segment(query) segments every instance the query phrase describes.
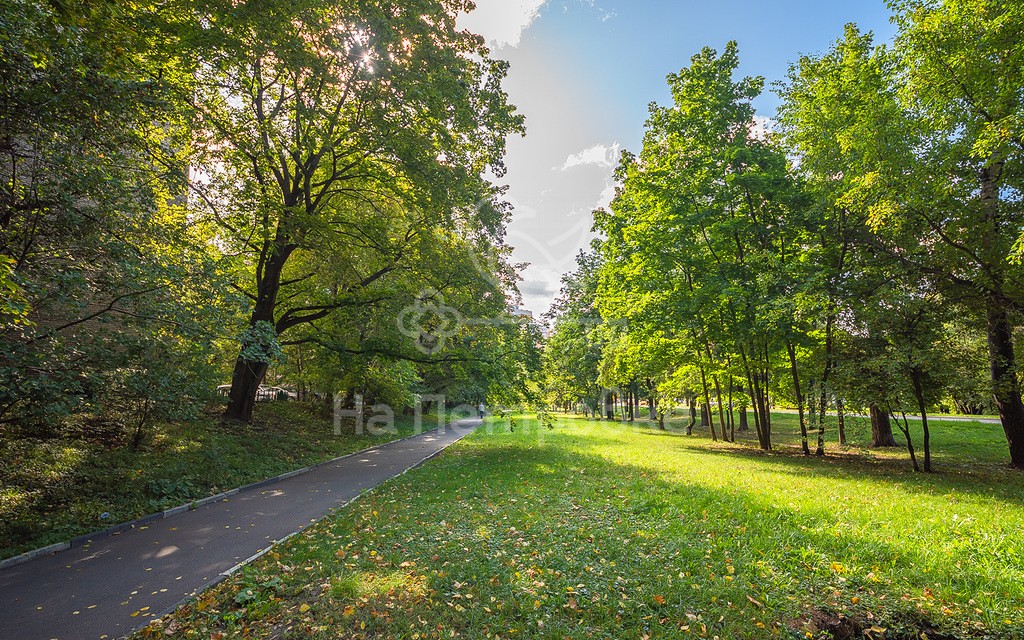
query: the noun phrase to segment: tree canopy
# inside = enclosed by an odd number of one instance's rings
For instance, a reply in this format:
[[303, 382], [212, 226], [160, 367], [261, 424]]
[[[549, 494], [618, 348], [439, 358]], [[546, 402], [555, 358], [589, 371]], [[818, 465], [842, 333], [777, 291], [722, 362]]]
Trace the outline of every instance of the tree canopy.
[[797, 408], [805, 453], [823, 455], [825, 440], [847, 406], [891, 414], [920, 413], [925, 424], [924, 469], [930, 470], [927, 415], [940, 406], [999, 412], [1014, 466], [1024, 466], [1024, 415], [1013, 332], [1020, 323], [1022, 196], [1020, 186], [1022, 52], [1017, 40], [1024, 13], [1017, 4], [990, 0], [912, 0], [890, 3], [899, 31], [892, 46], [877, 45], [853, 24], [824, 54], [801, 57], [776, 89], [783, 101], [774, 120], [758, 118], [750, 102], [764, 90], [762, 78], [737, 78], [739, 47], [730, 42], [721, 53], [706, 47], [668, 81], [672, 104], [651, 105], [641, 152], [623, 154], [618, 170], [619, 190], [607, 211], [595, 211], [597, 287], [585, 292], [568, 285], [563, 292], [576, 300], [559, 306], [549, 350], [571, 341], [573, 309], [592, 307], [603, 328], [589, 330], [602, 338], [599, 371], [574, 386], [621, 383], [635, 376], [672, 382], [674, 400], [698, 401], [713, 436], [729, 437], [736, 399], [751, 406], [760, 447], [772, 449], [770, 405]]

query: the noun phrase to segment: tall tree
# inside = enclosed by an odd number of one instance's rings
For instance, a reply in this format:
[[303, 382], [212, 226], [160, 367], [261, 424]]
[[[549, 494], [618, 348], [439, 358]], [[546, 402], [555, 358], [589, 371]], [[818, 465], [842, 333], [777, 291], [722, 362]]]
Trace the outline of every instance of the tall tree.
[[[790, 321], [769, 310], [774, 295], [783, 287], [784, 271], [779, 267], [789, 249], [789, 230], [782, 224], [792, 199], [792, 184], [787, 176], [785, 155], [759, 131], [750, 101], [762, 92], [763, 78], [733, 78], [739, 63], [737, 44], [729, 43], [721, 54], [707, 47], [692, 58], [690, 66], [667, 78], [674, 102], [670, 107], [651, 106], [641, 155], [624, 155], [618, 172], [623, 185], [608, 213], [600, 212], [594, 225], [608, 237], [603, 249], [607, 259], [599, 305], [607, 318], [627, 320], [630, 332], [693, 343], [691, 349], [680, 349], [704, 372], [706, 406], [713, 391], [720, 408], [725, 404], [721, 391], [732, 362], [741, 363], [757, 410], [756, 426], [761, 448], [771, 449], [771, 429], [767, 395], [774, 353], [781, 347], [780, 337]], [[719, 429], [725, 426], [724, 414], [719, 411]]]
[[[209, 245], [209, 228], [189, 218], [183, 205], [188, 127], [185, 116], [168, 88], [178, 69], [168, 60], [152, 17], [159, 9], [151, 4], [15, 2], [0, 6], [0, 279], [4, 291], [14, 291], [22, 322], [0, 324], [0, 417], [5, 420], [41, 418], [39, 424], [53, 426], [66, 416], [81, 411], [103, 414], [118, 407], [132, 413], [122, 400], [130, 396], [147, 405], [158, 394], [165, 405], [193, 406], [181, 396], [201, 398], [212, 385], [207, 362], [218, 328], [230, 324], [225, 297], [219, 290], [223, 274]], [[192, 375], [179, 377], [182, 370], [192, 368]]]
[[1024, 412], [1012, 329], [1024, 305], [1024, 275], [1013, 259], [1024, 220], [1021, 189], [1024, 178], [1024, 124], [1020, 116], [1024, 107], [1024, 55], [1018, 39], [1024, 27], [1024, 8], [1019, 3], [996, 0], [915, 0], [892, 2], [899, 30], [895, 47], [905, 66], [903, 99], [909, 111], [918, 116], [924, 136], [916, 151], [919, 160], [911, 177], [913, 189], [897, 198], [925, 231], [923, 241], [934, 244], [935, 251], [921, 267], [985, 309], [993, 395], [1009, 445], [1012, 465], [1024, 468]]
[[[496, 191], [481, 175], [489, 168], [500, 176], [506, 136], [522, 131], [522, 123], [499, 86], [508, 66], [490, 58], [481, 38], [455, 28], [455, 15], [471, 6], [463, 0], [424, 0], [398, 5], [388, 2], [336, 3], [321, 0], [262, 5], [213, 2], [203, 5], [202, 28], [190, 33], [186, 43], [197, 57], [193, 82], [184, 98], [192, 103], [199, 137], [196, 160], [203, 174], [190, 184], [197, 208], [221, 226], [224, 243], [241, 256], [246, 276], [237, 286], [251, 300], [250, 332], [266, 325], [276, 337], [318, 321], [353, 303], [353, 297], [402, 268], [423, 238], [420, 231], [441, 228], [465, 235], [501, 237], [505, 210], [486, 204]], [[294, 295], [310, 276], [291, 267], [305, 253], [310, 264], [322, 260], [335, 242], [366, 243], [374, 258], [347, 265], [348, 276], [324, 296]], [[269, 364], [254, 343], [244, 344], [234, 367], [227, 418], [249, 420], [256, 392]]]

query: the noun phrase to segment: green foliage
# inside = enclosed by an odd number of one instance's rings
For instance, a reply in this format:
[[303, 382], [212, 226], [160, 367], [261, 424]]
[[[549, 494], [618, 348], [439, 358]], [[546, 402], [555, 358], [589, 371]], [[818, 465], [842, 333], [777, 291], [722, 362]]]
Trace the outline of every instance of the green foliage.
[[[482, 176], [487, 170], [500, 177], [506, 137], [523, 131], [523, 122], [501, 88], [508, 64], [491, 59], [480, 38], [456, 28], [454, 17], [462, 2], [427, 0], [408, 6], [385, 2], [341, 3], [313, 0], [279, 4], [274, 11], [242, 10], [230, 3], [205, 5], [204, 27], [184, 34], [181, 45], [200, 58], [217, 64], [199, 64], [181, 92], [196, 125], [192, 161], [209, 179], [189, 183], [194, 216], [218, 227], [218, 241], [235, 255], [236, 287], [249, 298], [250, 324], [269, 322], [284, 345], [315, 344], [319, 350], [341, 349], [340, 356], [402, 356], [394, 320], [422, 291], [430, 289], [454, 298], [459, 283], [469, 280], [467, 294], [487, 294], [503, 313], [505, 297], [514, 289], [499, 281], [509, 270], [502, 241], [508, 208], [493, 202], [501, 192]], [[244, 355], [238, 359], [232, 383], [242, 385], [227, 411], [244, 421], [263, 370], [247, 366]], [[353, 337], [320, 326], [333, 323], [360, 327]], [[369, 326], [359, 321], [369, 312], [381, 319]]]
[[[680, 398], [693, 398], [717, 415], [720, 433], [728, 428], [722, 410], [732, 399], [752, 404], [761, 448], [773, 448], [771, 403], [794, 406], [805, 419], [803, 452], [824, 454], [827, 435], [837, 424], [828, 409], [846, 402], [923, 413], [950, 403], [975, 411], [990, 392], [1003, 419], [1013, 464], [1024, 465], [1024, 411], [1012, 335], [1021, 318], [1021, 273], [1014, 247], [1022, 228], [1020, 48], [1016, 39], [1024, 14], [1015, 4], [993, 0], [892, 1], [899, 32], [893, 47], [878, 46], [852, 23], [825, 54], [801, 57], [778, 88], [783, 101], [775, 123], [758, 123], [751, 102], [764, 88], [762, 78], [734, 78], [739, 61], [735, 42], [719, 53], [706, 47], [668, 81], [673, 104], [651, 106], [641, 153], [624, 153], [616, 173], [621, 185], [608, 210], [595, 213], [599, 260], [595, 288], [566, 288], [577, 309], [595, 308], [592, 326], [581, 332], [574, 324], [581, 312], [564, 304], [554, 310], [554, 332], [547, 346], [550, 398], [580, 398], [585, 388], [646, 386]], [[591, 369], [583, 345], [597, 353], [598, 365]], [[988, 343], [962, 338], [965, 334], [985, 334]]]
[[285, 354], [277, 338], [277, 334], [272, 323], [265, 321], [258, 321], [244, 331], [239, 340], [242, 346], [240, 358], [246, 362], [251, 363], [277, 364], [285, 360]]
[[[454, 27], [462, 1], [432, 0], [396, 8], [390, 3], [334, 3], [315, 0], [255, 8], [226, 3], [34, 3], [17, 0], [0, 8], [3, 164], [0, 218], [0, 420], [45, 433], [73, 414], [122, 420], [143, 436], [149, 422], [195, 415], [234, 357], [251, 378], [248, 393], [254, 394], [266, 366], [273, 366], [280, 382], [307, 392], [362, 391], [401, 406], [417, 391], [450, 390], [459, 398], [518, 391], [536, 368], [536, 339], [519, 328], [499, 324], [518, 294], [503, 231], [510, 211], [484, 173], [501, 176], [506, 137], [523, 131], [523, 120], [500, 87], [508, 66], [490, 57], [480, 38]], [[467, 325], [443, 356], [425, 358], [395, 325], [402, 309], [427, 289], [440, 291], [468, 318], [490, 322]]]
[[597, 411], [600, 400], [599, 369], [605, 342], [598, 330], [603, 321], [595, 306], [601, 257], [595, 252], [581, 252], [577, 257], [577, 270], [563, 277], [560, 295], [548, 315], [553, 322], [552, 332], [545, 343], [543, 355], [543, 383], [546, 402], [551, 406], [582, 405], [592, 412]]
[[[181, 204], [187, 163], [182, 159], [182, 121], [166, 85], [175, 68], [154, 49], [148, 5], [121, 6], [103, 2], [88, 5], [12, 2], [0, 8], [0, 85], [6, 97], [0, 110], [0, 135], [5, 140], [0, 205], [0, 255], [16, 257], [0, 266], [4, 308], [0, 334], [0, 419], [30, 430], [53, 431], [70, 415], [125, 418], [140, 425], [149, 418], [195, 412], [213, 381], [208, 363], [217, 329], [229, 323], [232, 300], [222, 294], [223, 281], [202, 226], [189, 218]], [[16, 308], [14, 322], [9, 322], [12, 302]]]
[[0, 255], [0, 328], [5, 328], [15, 324], [24, 324], [27, 320], [28, 305], [23, 291], [16, 281], [13, 268], [16, 262], [11, 258]]
[[[680, 367], [695, 366], [697, 384], [680, 394], [701, 396], [701, 403], [726, 403], [722, 389], [754, 384], [757, 398], [765, 398], [775, 357], [797, 325], [795, 309], [785, 303], [792, 301], [810, 269], [793, 259], [793, 247], [805, 243], [801, 223], [784, 225], [779, 221], [798, 218], [801, 196], [787, 170], [784, 151], [758, 130], [751, 101], [762, 91], [763, 78], [732, 78], [739, 64], [737, 44], [731, 42], [721, 54], [707, 47], [691, 59], [691, 65], [667, 78], [674, 103], [667, 107], [652, 105], [640, 156], [624, 155], [618, 171], [623, 184], [608, 212], [597, 213], [594, 226], [606, 236], [600, 247], [602, 259], [595, 304], [609, 327], [602, 332], [610, 344], [603, 355], [600, 379], [608, 386], [644, 379], [651, 388], [671, 378]], [[764, 425], [762, 446], [770, 448], [770, 430]]]

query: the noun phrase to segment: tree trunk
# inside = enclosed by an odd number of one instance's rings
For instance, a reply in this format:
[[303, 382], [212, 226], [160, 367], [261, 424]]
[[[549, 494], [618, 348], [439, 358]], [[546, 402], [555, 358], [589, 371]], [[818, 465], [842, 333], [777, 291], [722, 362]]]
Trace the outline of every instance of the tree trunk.
[[835, 319], [834, 315], [829, 314], [826, 319], [825, 364], [821, 381], [818, 411], [819, 425], [816, 456], [825, 456], [824, 443], [824, 438], [826, 422], [827, 396], [829, 382], [833, 364], [834, 339], [833, 339]]
[[807, 427], [805, 422], [803, 397], [801, 391], [794, 345], [791, 343], [787, 343], [787, 349], [790, 361], [790, 365], [798, 411], [798, 415], [801, 437], [801, 444], [803, 455], [810, 455]]
[[688, 399], [689, 411], [689, 421], [686, 427], [686, 435], [688, 436], [692, 435], [692, 431], [697, 419], [696, 398], [694, 395], [690, 395]]
[[723, 397], [722, 394], [720, 380], [718, 375], [714, 375], [714, 380], [718, 410], [719, 424], [723, 440], [727, 441], [729, 440], [725, 422]]
[[839, 439], [839, 444], [845, 446], [847, 442], [845, 430], [845, 419], [844, 404], [842, 400], [837, 397], [836, 400], [837, 415]]
[[749, 395], [753, 404], [755, 427], [757, 433], [760, 449], [770, 452], [771, 448], [770, 433], [766, 430], [766, 426], [761, 423], [758, 405], [758, 397], [759, 391], [756, 384], [755, 377], [752, 373], [745, 347], [741, 345], [740, 350], [748, 386]]
[[766, 436], [770, 443], [772, 425], [770, 409], [770, 395], [769, 391], [770, 381], [770, 372], [768, 368], [770, 360], [767, 344], [766, 343], [764, 353], [764, 363], [765, 369], [762, 370], [761, 375], [762, 383], [760, 387], [762, 414], [762, 423]]
[[[249, 324], [250, 329], [262, 321], [274, 326], [276, 301], [280, 288], [280, 284], [284, 266], [294, 248], [286, 243], [280, 225], [274, 245], [275, 252], [267, 259], [258, 282], [258, 293]], [[223, 415], [224, 419], [251, 422], [257, 393], [269, 366], [267, 362], [248, 362], [240, 354], [236, 361], [232, 376], [232, 381], [228, 405]]]
[[712, 440], [717, 442], [718, 438], [713, 422], [711, 420], [710, 395], [705, 372], [702, 365], [700, 371], [703, 390], [704, 402], [701, 412], [701, 426], [708, 426], [711, 432]]
[[1021, 390], [1018, 382], [1012, 333], [1006, 309], [996, 300], [990, 298], [987, 311], [988, 339], [991, 375], [993, 394], [1003, 428], [1008, 442], [1012, 467], [1024, 469], [1024, 404], [1021, 399]]
[[923, 392], [922, 377], [922, 371], [917, 367], [912, 367], [910, 373], [915, 395], [918, 405], [922, 422], [923, 432], [924, 468], [924, 472], [931, 472], [930, 441], [930, 435], [927, 419], [927, 410]]
[[739, 429], [741, 432], [745, 432], [749, 430], [749, 425], [748, 421], [747, 408], [746, 406], [739, 406]]
[[872, 434], [872, 447], [894, 447], [899, 446], [894, 437], [891, 425], [889, 414], [873, 403], [869, 408], [870, 413]]
[[764, 434], [765, 441], [770, 443], [771, 433], [771, 427], [766, 386], [767, 384], [767, 378], [760, 372], [755, 379], [755, 402], [762, 430]]
[[898, 426], [905, 436], [907, 441], [907, 447], [914, 471], [919, 472], [920, 470], [918, 465], [914, 448], [909, 428], [909, 424], [904, 413], [902, 421], [890, 411]]
[[735, 443], [735, 418], [733, 404], [734, 378], [730, 372], [729, 384], [728, 403], [728, 423], [730, 430], [730, 438], [731, 442]]
[[131, 451], [135, 452], [138, 451], [142, 443], [144, 431], [153, 404], [151, 401], [145, 400], [139, 415], [135, 431], [130, 446]]
[[251, 422], [257, 394], [268, 368], [268, 363], [250, 363], [239, 356], [236, 361], [232, 376], [232, 383], [229, 395], [229, 403], [223, 415], [224, 419]]

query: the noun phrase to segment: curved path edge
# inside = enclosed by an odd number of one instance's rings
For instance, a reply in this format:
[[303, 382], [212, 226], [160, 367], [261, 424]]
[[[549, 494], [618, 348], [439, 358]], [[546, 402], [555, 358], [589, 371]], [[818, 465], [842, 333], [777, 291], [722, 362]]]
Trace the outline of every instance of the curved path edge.
[[438, 430], [434, 428], [429, 430], [375, 445], [312, 465], [297, 469], [179, 505], [165, 510], [149, 514], [102, 529], [77, 536], [69, 540], [56, 543], [22, 553], [0, 561], [0, 571], [42, 557], [85, 545], [105, 536], [114, 535], [149, 524], [158, 520], [196, 509], [239, 493], [284, 480], [357, 455], [363, 455], [382, 446], [420, 436]]
[[33, 552], [41, 555], [0, 570], [0, 636], [10, 640], [113, 638], [125, 636], [207, 589], [332, 512], [350, 504], [366, 492], [426, 462], [479, 427], [480, 420], [462, 420], [434, 430], [382, 444], [221, 494], [77, 539], [80, 544]]

